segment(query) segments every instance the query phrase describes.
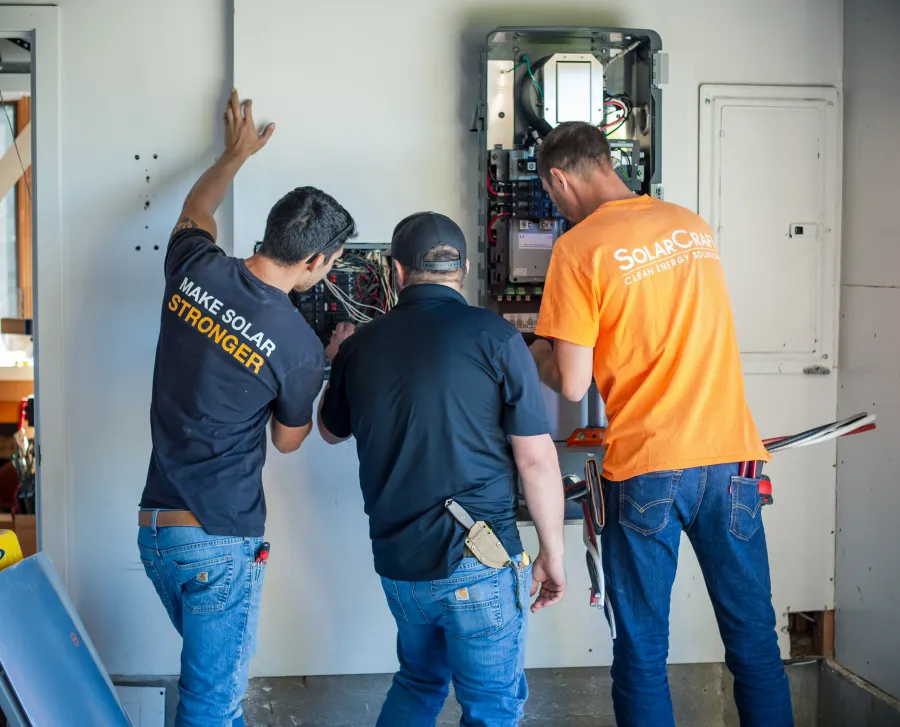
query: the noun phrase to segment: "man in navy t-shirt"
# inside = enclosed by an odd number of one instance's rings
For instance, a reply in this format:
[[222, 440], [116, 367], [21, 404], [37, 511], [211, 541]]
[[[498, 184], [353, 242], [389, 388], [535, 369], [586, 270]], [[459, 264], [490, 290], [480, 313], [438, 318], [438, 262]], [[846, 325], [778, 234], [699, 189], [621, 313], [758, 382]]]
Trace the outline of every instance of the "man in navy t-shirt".
[[298, 449], [311, 430], [313, 403], [322, 387], [325, 361], [322, 345], [289, 298], [290, 291], [310, 289], [330, 271], [346, 240], [356, 232], [352, 217], [332, 197], [310, 186], [293, 190], [272, 207], [259, 251], [247, 260], [227, 256], [215, 245], [216, 225], [213, 215], [243, 163], [266, 144], [274, 131], [274, 124], [257, 134], [248, 100], [242, 104], [234, 90], [225, 113], [225, 152], [190, 191], [164, 257], [166, 282], [153, 382], [151, 413], [152, 455], [141, 503], [138, 543], [145, 568], [183, 641], [177, 727], [227, 727], [244, 724], [240, 705], [247, 683], [249, 661], [255, 651], [259, 605], [269, 544], [263, 542], [266, 510], [262, 481], [269, 421], [273, 446], [284, 454]]

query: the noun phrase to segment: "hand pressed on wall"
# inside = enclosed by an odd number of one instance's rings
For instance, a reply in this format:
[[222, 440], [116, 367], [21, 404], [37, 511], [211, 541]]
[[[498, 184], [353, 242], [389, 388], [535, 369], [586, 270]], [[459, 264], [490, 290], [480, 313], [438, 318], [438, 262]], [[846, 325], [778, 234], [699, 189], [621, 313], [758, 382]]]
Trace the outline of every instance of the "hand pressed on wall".
[[270, 122], [261, 133], [258, 132], [252, 115], [252, 100], [240, 102], [237, 90], [233, 89], [224, 115], [225, 123], [225, 148], [226, 154], [231, 154], [244, 158], [251, 156], [261, 149], [268, 141], [274, 132], [275, 124]]

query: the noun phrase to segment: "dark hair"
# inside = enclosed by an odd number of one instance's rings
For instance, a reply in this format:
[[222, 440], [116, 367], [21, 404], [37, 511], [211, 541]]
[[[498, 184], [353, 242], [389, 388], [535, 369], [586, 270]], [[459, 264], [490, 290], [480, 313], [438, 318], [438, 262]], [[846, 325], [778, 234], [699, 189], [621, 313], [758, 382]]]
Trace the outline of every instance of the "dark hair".
[[[338, 248], [338, 242], [356, 236], [356, 228], [353, 218], [333, 197], [314, 187], [299, 187], [288, 193], [275, 204], [268, 215], [264, 237], [258, 248], [258, 253], [280, 265], [288, 267], [303, 262], [314, 253], [333, 254]], [[349, 233], [327, 249], [322, 248], [349, 226]]]
[[[464, 282], [466, 274], [465, 263], [461, 268], [450, 271], [425, 271], [405, 266], [399, 263], [402, 267], [406, 286], [430, 283], [439, 283], [456, 285], [461, 287]], [[460, 261], [460, 254], [457, 248], [444, 244], [440, 244], [428, 250], [423, 257], [424, 262]]]
[[608, 140], [601, 129], [586, 122], [573, 121], [561, 123], [553, 129], [544, 139], [538, 150], [537, 161], [539, 174], [545, 180], [549, 180], [551, 169], [556, 168], [565, 172], [583, 175], [597, 167], [610, 169], [612, 165]]

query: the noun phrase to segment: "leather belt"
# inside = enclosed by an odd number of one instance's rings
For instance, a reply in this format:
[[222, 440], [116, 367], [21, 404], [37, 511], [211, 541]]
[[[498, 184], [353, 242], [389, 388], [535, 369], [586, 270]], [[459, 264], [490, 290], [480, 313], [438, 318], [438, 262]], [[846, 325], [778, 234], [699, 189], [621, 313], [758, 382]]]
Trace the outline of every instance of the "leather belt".
[[[156, 521], [156, 527], [195, 527], [202, 528], [202, 525], [190, 511], [180, 510], [170, 510], [168, 511], [158, 511]], [[153, 519], [153, 510], [143, 510], [139, 512], [138, 523], [140, 527], [151, 527]]]

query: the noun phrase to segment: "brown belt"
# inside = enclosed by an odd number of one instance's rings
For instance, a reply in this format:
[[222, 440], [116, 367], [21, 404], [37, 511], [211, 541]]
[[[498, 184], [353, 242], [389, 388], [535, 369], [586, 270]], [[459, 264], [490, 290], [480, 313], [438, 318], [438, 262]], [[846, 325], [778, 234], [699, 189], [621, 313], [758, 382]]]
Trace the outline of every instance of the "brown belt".
[[[203, 527], [200, 523], [190, 511], [161, 511], [157, 512], [156, 527]], [[152, 527], [153, 511], [147, 510], [143, 510], [139, 512], [138, 523], [140, 527]]]

